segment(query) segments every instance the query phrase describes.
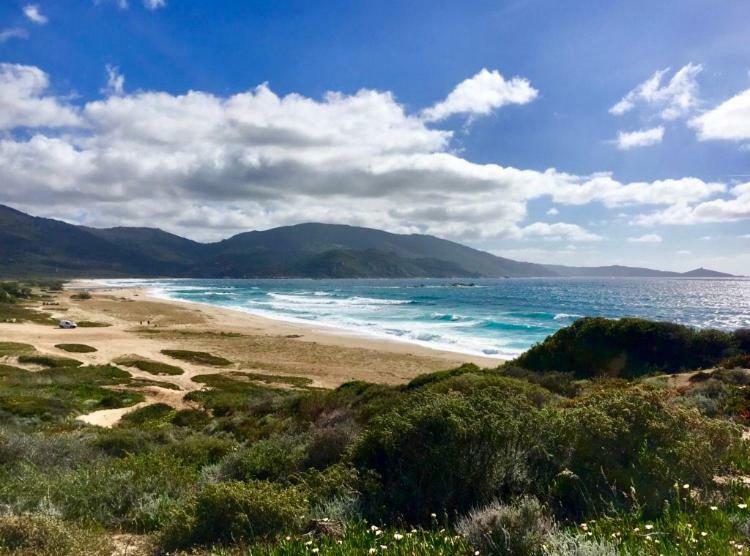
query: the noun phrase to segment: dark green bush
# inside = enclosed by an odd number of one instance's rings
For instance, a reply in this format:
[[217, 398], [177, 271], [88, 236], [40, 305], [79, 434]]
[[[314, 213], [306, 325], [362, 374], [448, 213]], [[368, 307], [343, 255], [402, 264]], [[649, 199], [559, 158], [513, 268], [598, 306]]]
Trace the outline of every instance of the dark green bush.
[[221, 481], [232, 480], [263, 480], [282, 481], [288, 479], [291, 474], [300, 470], [302, 461], [305, 456], [305, 444], [295, 437], [283, 436], [256, 441], [246, 447], [227, 455], [219, 464], [219, 477]]
[[740, 340], [731, 334], [712, 330], [697, 330], [681, 325], [630, 318], [611, 320], [597, 317], [579, 319], [571, 325], [560, 330], [516, 359], [514, 364], [533, 371], [556, 371], [574, 374], [583, 378], [602, 376], [632, 378], [655, 372], [676, 372], [711, 367], [723, 359], [736, 354], [740, 349]]
[[296, 532], [304, 521], [308, 509], [303, 494], [295, 487], [286, 487], [262, 481], [248, 482], [231, 482], [207, 485], [198, 495], [194, 503], [181, 515], [177, 515], [173, 523], [164, 533], [163, 542], [166, 548], [207, 544], [251, 542], [280, 535], [286, 532]]
[[567, 516], [584, 517], [604, 510], [638, 507], [648, 515], [657, 515], [676, 494], [675, 485], [689, 484], [691, 489], [708, 487], [727, 463], [726, 457], [739, 441], [739, 429], [724, 422], [705, 418], [694, 412], [671, 404], [660, 394], [625, 391], [604, 391], [576, 401], [568, 408], [552, 408], [545, 410], [546, 431], [549, 436], [548, 451], [552, 474], [547, 480], [557, 511]]
[[184, 350], [174, 350], [166, 349], [161, 351], [163, 354], [173, 358], [201, 365], [220, 366], [227, 366], [232, 364], [232, 362], [222, 357], [213, 355], [207, 352]]
[[[530, 462], [541, 448], [536, 440], [540, 424], [534, 402], [518, 392], [532, 386], [522, 384], [518, 390], [492, 387], [477, 388], [468, 395], [453, 391], [421, 393], [406, 397], [396, 408], [382, 416], [375, 418], [353, 447], [352, 460], [363, 476], [373, 478], [364, 495], [365, 510], [376, 516], [404, 517], [417, 522], [423, 521], [433, 512], [464, 512], [494, 498], [525, 492], [535, 480]], [[511, 386], [517, 381], [499, 379]]]
[[82, 362], [74, 359], [62, 357], [49, 356], [38, 354], [23, 354], [25, 355], [20, 355], [18, 359], [20, 363], [32, 364], [36, 364], [52, 368], [75, 367], [82, 366]]
[[83, 344], [78, 344], [72, 343], [70, 344], [58, 344], [54, 346], [57, 348], [68, 352], [75, 353], [90, 353], [98, 351], [96, 348]]

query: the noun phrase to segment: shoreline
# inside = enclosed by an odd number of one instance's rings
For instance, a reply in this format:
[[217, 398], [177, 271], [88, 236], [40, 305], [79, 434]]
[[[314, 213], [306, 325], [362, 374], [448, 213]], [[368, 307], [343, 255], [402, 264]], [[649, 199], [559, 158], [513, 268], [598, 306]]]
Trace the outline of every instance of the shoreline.
[[474, 363], [481, 367], [494, 367], [508, 361], [508, 357], [482, 354], [430, 345], [426, 342], [412, 341], [393, 336], [370, 333], [328, 323], [308, 321], [304, 319], [294, 319], [282, 316], [264, 315], [238, 307], [230, 307], [204, 302], [179, 299], [163, 295], [155, 295], [150, 287], [143, 285], [131, 285], [119, 286], [103, 283], [96, 279], [75, 279], [65, 283], [65, 290], [85, 290], [108, 293], [124, 293], [132, 298], [131, 291], [135, 291], [136, 295], [150, 300], [172, 304], [187, 305], [221, 312], [226, 311], [236, 315], [243, 315], [249, 318], [253, 326], [265, 322], [270, 329], [288, 326], [292, 334], [300, 332], [319, 336], [321, 340], [330, 339], [334, 345], [342, 345], [367, 348], [376, 347], [390, 351], [394, 350], [408, 353], [415, 352], [427, 354], [435, 353], [462, 362]]

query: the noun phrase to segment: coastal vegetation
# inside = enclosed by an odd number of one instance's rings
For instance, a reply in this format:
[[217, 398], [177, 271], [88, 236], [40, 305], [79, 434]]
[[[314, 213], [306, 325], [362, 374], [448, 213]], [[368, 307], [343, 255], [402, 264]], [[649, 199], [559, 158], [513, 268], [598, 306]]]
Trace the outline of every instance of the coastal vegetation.
[[[127, 544], [131, 554], [310, 554], [495, 555], [742, 554], [750, 544], [750, 445], [745, 438], [750, 424], [750, 332], [699, 331], [677, 325], [632, 319], [580, 319], [507, 364], [486, 370], [470, 364], [420, 376], [405, 384], [391, 385], [352, 381], [333, 389], [316, 388], [308, 377], [259, 372], [208, 351], [164, 350], [162, 354], [207, 369], [190, 379], [201, 387], [187, 392], [179, 408], [143, 394], [150, 387], [177, 388], [169, 379], [184, 372], [181, 368], [135, 355], [123, 356], [106, 365], [86, 364], [86, 344], [72, 345], [83, 361], [41, 353], [32, 343], [0, 342], [0, 554], [110, 554]], [[89, 425], [78, 417], [132, 407], [111, 429]], [[158, 381], [133, 378], [128, 367], [161, 376]], [[213, 335], [210, 342], [243, 341], [243, 337]]]

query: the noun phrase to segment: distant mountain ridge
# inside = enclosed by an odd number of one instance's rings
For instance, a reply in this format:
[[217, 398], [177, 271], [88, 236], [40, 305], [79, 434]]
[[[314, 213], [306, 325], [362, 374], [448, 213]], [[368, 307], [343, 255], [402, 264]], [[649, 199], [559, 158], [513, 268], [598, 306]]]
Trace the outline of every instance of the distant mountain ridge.
[[242, 233], [216, 243], [200, 243], [154, 228], [119, 227], [103, 229], [74, 225], [51, 219], [35, 217], [0, 204], [0, 277], [17, 277], [36, 275], [70, 277], [146, 277], [257, 278], [290, 277], [326, 278], [491, 277], [572, 277], [576, 276], [611, 277], [633, 276], [646, 277], [728, 277], [732, 275], [701, 268], [685, 273], [619, 266], [593, 267], [574, 267], [521, 262], [501, 257], [433, 236], [417, 234], [406, 235], [347, 225], [310, 223]]

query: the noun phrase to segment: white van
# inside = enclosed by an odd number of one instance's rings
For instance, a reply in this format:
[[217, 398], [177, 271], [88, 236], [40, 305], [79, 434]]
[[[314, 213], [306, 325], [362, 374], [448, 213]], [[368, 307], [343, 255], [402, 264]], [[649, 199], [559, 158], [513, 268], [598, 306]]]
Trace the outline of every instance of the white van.
[[60, 320], [59, 323], [59, 327], [63, 329], [73, 329], [77, 328], [77, 326], [75, 322], [68, 320]]

